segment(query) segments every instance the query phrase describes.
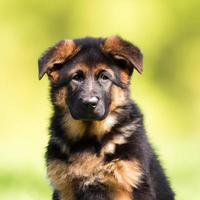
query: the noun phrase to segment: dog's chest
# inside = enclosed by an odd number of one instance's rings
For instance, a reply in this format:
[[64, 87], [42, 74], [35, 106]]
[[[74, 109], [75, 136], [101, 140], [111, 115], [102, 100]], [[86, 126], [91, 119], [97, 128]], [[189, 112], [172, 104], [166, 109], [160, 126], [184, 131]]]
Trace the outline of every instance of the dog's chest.
[[[50, 161], [48, 165], [48, 175], [51, 182], [55, 190], [59, 191], [60, 195], [62, 196], [61, 200], [72, 200], [76, 199], [77, 195], [84, 193], [85, 195], [92, 187], [93, 189], [91, 190], [106, 191], [106, 195], [109, 195], [104, 199], [114, 199], [118, 200], [121, 199], [128, 200], [132, 199], [132, 194], [133, 188], [137, 187], [140, 182], [142, 172], [141, 171], [139, 162], [136, 160], [122, 160], [118, 158], [116, 153], [119, 152], [119, 147], [127, 143], [126, 138], [121, 134], [111, 138], [102, 142], [101, 143], [94, 139], [87, 140], [85, 139], [78, 141], [70, 146], [68, 154], [65, 161], [59, 160]], [[69, 199], [69, 193], [71, 197]]]
[[104, 159], [102, 155], [97, 155], [97, 154], [93, 152], [83, 151], [84, 152], [75, 153], [71, 154], [69, 158], [67, 166], [68, 166], [68, 175], [71, 180], [77, 180], [86, 179], [88, 180], [98, 178], [99, 174], [100, 176], [100, 171], [102, 170], [105, 163], [104, 163], [103, 159]]

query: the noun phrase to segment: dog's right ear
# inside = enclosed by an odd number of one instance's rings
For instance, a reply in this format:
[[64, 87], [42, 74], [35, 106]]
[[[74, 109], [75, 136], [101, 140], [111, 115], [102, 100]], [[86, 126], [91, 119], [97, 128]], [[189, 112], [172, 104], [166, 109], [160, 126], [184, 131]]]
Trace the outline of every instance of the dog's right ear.
[[39, 71], [39, 79], [40, 81], [46, 72], [51, 80], [54, 80], [56, 77], [56, 75], [54, 67], [57, 64], [61, 64], [65, 62], [68, 59], [74, 56], [80, 49], [81, 48], [77, 47], [73, 40], [62, 40], [56, 44], [52, 47], [47, 50], [39, 59], [38, 61]]

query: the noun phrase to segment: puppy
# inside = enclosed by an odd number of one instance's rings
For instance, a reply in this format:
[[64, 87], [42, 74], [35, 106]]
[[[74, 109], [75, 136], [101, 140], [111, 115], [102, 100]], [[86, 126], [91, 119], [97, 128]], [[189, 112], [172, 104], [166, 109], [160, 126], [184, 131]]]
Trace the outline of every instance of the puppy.
[[47, 173], [53, 189], [53, 200], [174, 200], [174, 194], [154, 151], [148, 141], [144, 128], [143, 121], [143, 117], [138, 107], [130, 98], [129, 85], [131, 76], [135, 70], [142, 74], [143, 58], [142, 54], [137, 47], [117, 36], [113, 36], [106, 38], [93, 38], [89, 37], [71, 40], [62, 40], [46, 51], [39, 60], [39, 80], [47, 73], [50, 83], [50, 94], [53, 107], [53, 115], [51, 119], [50, 130], [50, 138], [46, 153]]

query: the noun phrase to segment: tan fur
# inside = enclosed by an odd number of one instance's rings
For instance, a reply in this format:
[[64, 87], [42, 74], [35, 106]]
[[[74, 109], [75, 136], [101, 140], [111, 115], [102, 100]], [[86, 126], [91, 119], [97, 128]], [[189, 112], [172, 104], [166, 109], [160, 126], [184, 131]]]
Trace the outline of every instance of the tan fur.
[[64, 62], [65, 59], [68, 58], [72, 57], [75, 53], [76, 54], [80, 49], [81, 48], [77, 48], [76, 43], [75, 45], [74, 41], [69, 39], [70, 40], [63, 40], [56, 45], [55, 47], [55, 51], [53, 51], [48, 61], [45, 65], [49, 67], [47, 68], [52, 68], [55, 63], [60, 63]]
[[74, 193], [73, 194], [74, 189], [71, 188], [73, 187], [68, 186], [66, 189], [61, 191], [59, 195], [60, 199], [61, 200], [75, 200]]
[[129, 84], [130, 78], [129, 73], [128, 75], [128, 70], [126, 69], [124, 69], [120, 71], [120, 78], [121, 82], [126, 83], [124, 84]]
[[99, 156], [98, 156], [93, 152], [82, 152], [84, 153], [79, 153], [72, 155], [69, 159], [70, 164], [68, 168], [68, 174], [69, 172], [70, 176], [77, 177], [90, 177], [95, 176], [95, 173], [97, 173], [98, 168], [103, 165], [103, 158]]
[[[137, 124], [139, 119], [135, 119], [134, 121], [121, 127], [117, 129], [121, 134], [115, 135], [106, 143], [104, 145], [102, 148], [101, 153], [102, 155], [107, 154], [113, 154], [115, 153], [116, 145], [119, 145], [127, 143], [129, 140], [129, 138], [138, 127], [138, 125]], [[116, 111], [117, 113], [117, 110]]]
[[54, 161], [50, 161], [48, 164], [47, 170], [47, 174], [54, 189], [58, 190], [60, 195], [62, 196], [61, 200], [73, 200], [74, 196], [73, 191], [73, 185], [78, 182], [76, 181], [80, 178], [85, 178], [84, 185], [86, 186], [93, 183], [98, 180], [99, 181], [103, 182], [104, 177], [102, 171], [103, 167], [103, 159], [102, 157], [98, 157], [95, 153], [86, 152], [79, 154], [79, 153], [71, 155], [69, 159], [69, 164], [65, 163], [62, 161], [58, 160]]
[[88, 66], [83, 63], [80, 63], [75, 66], [70, 70], [69, 70], [68, 74], [69, 76], [78, 71], [79, 70], [83, 71], [84, 74], [88, 73], [89, 69]]
[[132, 191], [132, 187], [135, 188], [137, 188], [137, 185], [140, 183], [142, 174], [140, 166], [141, 165], [137, 162], [139, 161], [126, 161], [120, 160], [118, 161], [117, 162], [115, 166], [114, 175], [114, 176], [117, 180], [124, 188], [125, 189], [129, 191]]
[[85, 132], [87, 127], [86, 123], [80, 120], [77, 120], [73, 119], [70, 113], [66, 113], [65, 117], [63, 119], [63, 126], [64, 130], [67, 130], [66, 135], [67, 133], [67, 136], [74, 140], [78, 140], [79, 139], [83, 136]]
[[104, 70], [110, 73], [113, 78], [115, 76], [114, 73], [106, 64], [100, 63], [96, 65], [95, 66], [94, 68], [90, 69], [88, 65], [87, 67], [87, 65], [83, 63], [80, 63], [78, 64], [72, 69], [68, 72], [69, 74], [69, 75], [74, 73], [79, 70], [83, 71], [84, 74], [88, 74], [86, 73], [90, 72], [94, 75], [92, 76], [95, 77], [100, 72], [103, 70]]
[[68, 112], [63, 119], [63, 128], [68, 131], [66, 131], [67, 136], [74, 140], [74, 141], [79, 139], [86, 133], [88, 133], [92, 135], [96, 135], [100, 140], [102, 137], [102, 136], [109, 132], [112, 128], [117, 122], [115, 115], [111, 114], [108, 115], [104, 120], [100, 121], [93, 121], [92, 123], [88, 123], [80, 120], [77, 120], [73, 119], [73, 118], [69, 112]]
[[94, 74], [96, 75], [103, 70], [104, 70], [110, 73], [113, 78], [114, 78], [114, 75], [115, 77], [113, 70], [112, 72], [112, 68], [111, 70], [108, 65], [101, 63], [99, 64], [97, 64], [94, 69]]
[[[124, 47], [121, 44], [121, 39], [119, 37], [115, 36], [110, 36], [112, 37], [107, 38], [105, 42], [103, 48], [102, 46], [103, 51], [110, 52], [114, 51], [115, 52], [117, 48], [117, 51], [119, 51]], [[129, 82], [130, 77], [129, 74], [129, 70], [126, 68], [125, 68], [120, 71], [120, 79], [123, 83], [128, 84]], [[124, 59], [123, 57], [116, 55], [114, 56], [117, 58]]]
[[109, 154], [114, 154], [116, 149], [116, 144], [111, 141], [107, 143], [106, 143], [102, 149], [101, 152], [102, 155]]
[[110, 112], [112, 112], [117, 106], [121, 105], [125, 105], [126, 103], [127, 95], [128, 95], [126, 91], [123, 89], [117, 86], [113, 85], [112, 88], [111, 95], [112, 93], [111, 99]]
[[143, 58], [142, 54], [138, 48], [136, 46], [132, 45], [127, 45], [127, 42], [117, 36], [113, 36], [106, 38], [106, 39], [101, 47], [102, 51], [106, 53], [110, 53], [111, 54], [118, 59], [118, 58], [126, 60], [127, 62], [132, 64], [132, 67], [135, 67], [138, 72], [141, 73], [142, 73], [143, 69]]
[[57, 82], [59, 77], [59, 73], [58, 70], [48, 70], [47, 72], [48, 76], [52, 82], [56, 83]]
[[58, 190], [61, 198], [61, 200], [74, 200], [74, 191], [72, 183], [67, 177], [67, 166], [64, 162], [57, 160], [55, 161], [50, 161], [52, 162], [48, 163], [47, 170], [47, 174], [54, 189]]
[[80, 48], [76, 46], [76, 45], [73, 40], [63, 40], [59, 42], [54, 46], [52, 47], [46, 52], [45, 52], [39, 60], [39, 78], [40, 80], [47, 71], [48, 71], [49, 78], [53, 80], [55, 82], [58, 75], [54, 72], [51, 71], [57, 71], [53, 69], [54, 65], [57, 64], [63, 63], [66, 59], [70, 59], [72, 57], [78, 52], [80, 51]]
[[107, 163], [106, 169], [107, 175], [104, 177], [107, 179], [106, 182], [110, 188], [111, 191], [110, 195], [111, 199], [116, 200], [122, 200], [120, 199], [127, 200], [131, 200], [132, 198], [133, 189], [138, 187], [137, 186], [141, 181], [142, 173], [139, 162], [135, 160], [135, 161], [116, 160], [108, 164]]
[[112, 36], [108, 37], [105, 41], [103, 48], [102, 46], [103, 50], [106, 50], [104, 51], [109, 52], [113, 50], [118, 49], [118, 51], [121, 50], [122, 46], [121, 45], [121, 39], [117, 36]]
[[102, 138], [102, 136], [109, 132], [112, 128], [117, 122], [115, 115], [112, 113], [110, 113], [105, 119], [100, 121], [96, 121], [92, 122], [92, 123], [89, 129], [90, 132], [95, 135], [100, 139]]
[[114, 154], [115, 152], [116, 147], [117, 143], [118, 145], [127, 143], [127, 141], [126, 137], [122, 134], [121, 135], [117, 135], [112, 138], [114, 139], [112, 139], [105, 144], [101, 151], [101, 154]]
[[112, 199], [120, 200], [120, 198], [126, 200], [131, 199], [132, 188], [137, 188], [137, 186], [141, 181], [142, 172], [140, 166], [139, 162], [135, 160], [134, 161], [122, 160], [115, 160], [106, 164], [103, 161], [103, 157], [99, 157], [93, 153], [86, 152], [84, 153], [72, 155], [70, 159], [70, 164], [67, 164], [62, 161], [52, 161], [48, 163], [48, 176], [54, 188], [59, 191], [60, 195], [64, 197], [60, 200], [73, 200], [74, 196], [73, 191], [73, 185], [80, 182], [75, 182], [78, 178], [85, 177], [84, 185], [92, 184], [96, 181], [106, 184], [109, 188]]
[[117, 188], [113, 188], [113, 190], [110, 194], [110, 196], [109, 194], [110, 199], [115, 200], [133, 200], [132, 197], [132, 196], [131, 192], [127, 191], [120, 187], [115, 187]]
[[[115, 55], [115, 53], [122, 50], [123, 48], [122, 42], [120, 38], [117, 36], [112, 36], [108, 38], [107, 38], [103, 46], [102, 47], [103, 51], [108, 52], [113, 52], [115, 57], [118, 59], [125, 59], [119, 55]], [[129, 70], [126, 68], [125, 68], [120, 71], [120, 79], [123, 83], [128, 84], [129, 82], [130, 77], [129, 74]]]
[[67, 107], [65, 99], [67, 95], [67, 88], [65, 87], [63, 87], [56, 91], [55, 95], [54, 93], [55, 100], [54, 98], [53, 104], [63, 108], [66, 112], [67, 108]]

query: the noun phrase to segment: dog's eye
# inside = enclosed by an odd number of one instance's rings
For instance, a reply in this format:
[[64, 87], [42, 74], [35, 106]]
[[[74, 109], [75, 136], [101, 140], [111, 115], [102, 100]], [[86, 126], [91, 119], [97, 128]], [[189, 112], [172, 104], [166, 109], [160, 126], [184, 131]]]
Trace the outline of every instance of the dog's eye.
[[106, 75], [103, 71], [101, 74], [100, 72], [98, 79], [104, 80], [104, 81], [109, 79], [108, 75]]
[[77, 81], [82, 81], [83, 79], [83, 74], [81, 73], [76, 73], [72, 76], [72, 80]]

